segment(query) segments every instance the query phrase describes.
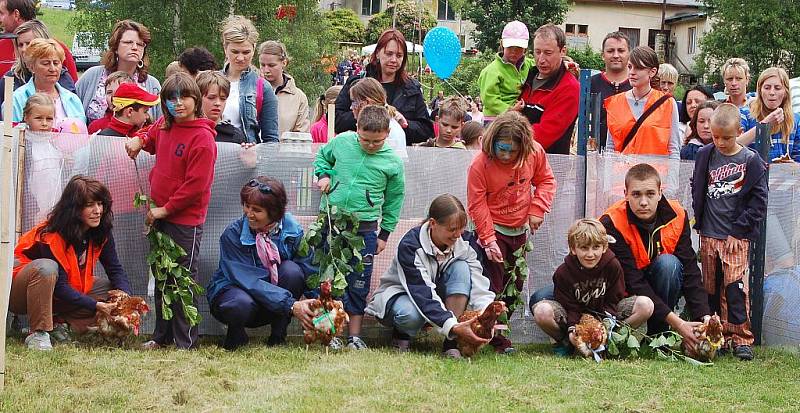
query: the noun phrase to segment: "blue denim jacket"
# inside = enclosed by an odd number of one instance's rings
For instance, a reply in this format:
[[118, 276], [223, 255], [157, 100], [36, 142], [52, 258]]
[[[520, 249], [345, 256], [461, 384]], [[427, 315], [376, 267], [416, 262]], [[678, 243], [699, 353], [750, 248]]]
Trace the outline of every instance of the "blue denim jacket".
[[[787, 139], [788, 143], [784, 143], [783, 137], [781, 132], [776, 133], [771, 135], [771, 141], [769, 159], [765, 160], [769, 163], [773, 162], [777, 158], [779, 158], [788, 154], [790, 158], [796, 162], [800, 162], [800, 114], [793, 114], [794, 118], [794, 130], [790, 132], [789, 138]], [[741, 121], [742, 131], [747, 131], [757, 126], [759, 122], [751, 114], [749, 105], [740, 108]], [[748, 146], [757, 152], [760, 152], [755, 141]]]
[[[239, 104], [242, 128], [249, 143], [279, 142], [278, 115], [278, 101], [269, 82], [263, 80], [263, 102], [260, 116], [258, 116], [256, 108], [256, 87], [259, 74], [251, 68], [242, 72], [240, 76], [239, 95]], [[226, 64], [221, 72], [226, 75], [228, 69], [228, 64]]]

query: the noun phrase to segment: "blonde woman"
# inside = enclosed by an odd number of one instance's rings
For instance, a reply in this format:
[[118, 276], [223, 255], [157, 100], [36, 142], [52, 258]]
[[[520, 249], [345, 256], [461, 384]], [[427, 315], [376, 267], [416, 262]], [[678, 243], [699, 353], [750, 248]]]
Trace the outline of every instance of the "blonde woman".
[[794, 114], [792, 110], [788, 74], [783, 68], [772, 67], [763, 71], [757, 80], [757, 96], [749, 104], [739, 109], [742, 114], [742, 130], [747, 131], [736, 140], [741, 144], [747, 145], [758, 151], [755, 142], [755, 126], [759, 123], [771, 125], [771, 144], [768, 162], [800, 162], [800, 131], [797, 126], [800, 122], [800, 114]]
[[233, 15], [222, 21], [221, 38], [225, 56], [225, 63], [221, 72], [230, 80], [230, 91], [222, 118], [244, 131], [248, 143], [278, 142], [279, 137], [278, 116], [278, 102], [271, 85], [261, 77], [258, 70], [252, 63], [259, 34], [251, 21], [243, 16]]
[[750, 80], [750, 71], [748, 63], [744, 59], [738, 58], [731, 58], [724, 63], [721, 69], [725, 90], [728, 95], [726, 103], [731, 103], [740, 108], [746, 105], [748, 101], [747, 90], [747, 86]]
[[294, 78], [284, 71], [290, 60], [285, 45], [276, 41], [265, 41], [259, 47], [259, 64], [262, 76], [269, 82], [275, 92], [278, 102], [279, 114], [278, 119], [279, 133], [288, 132], [309, 132], [310, 127], [308, 98], [304, 92], [296, 86]]

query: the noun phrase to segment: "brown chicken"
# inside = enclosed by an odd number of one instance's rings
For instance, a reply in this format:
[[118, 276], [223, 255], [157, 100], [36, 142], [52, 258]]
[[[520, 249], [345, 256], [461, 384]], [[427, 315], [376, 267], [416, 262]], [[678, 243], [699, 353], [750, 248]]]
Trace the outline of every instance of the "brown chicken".
[[129, 295], [121, 290], [110, 290], [109, 298], [104, 301], [111, 303], [115, 303], [118, 305], [108, 314], [98, 311], [95, 316], [95, 325], [89, 328], [89, 332], [95, 332], [109, 340], [115, 340], [122, 342], [132, 335], [138, 336], [142, 317], [150, 310], [143, 298]]
[[[469, 310], [464, 312], [458, 318], [458, 322], [463, 322], [474, 318], [470, 325], [473, 332], [479, 337], [489, 339], [493, 337], [498, 317], [507, 311], [506, 303], [500, 301], [492, 301], [482, 312]], [[469, 358], [476, 354], [483, 345], [474, 345], [464, 342], [458, 338], [456, 339], [461, 356]]]
[[575, 326], [576, 349], [586, 357], [593, 357], [593, 352], [606, 344], [608, 335], [605, 327], [601, 321], [589, 314], [582, 314], [579, 322]]
[[724, 345], [725, 341], [723, 334], [723, 328], [719, 316], [715, 313], [710, 319], [694, 329], [695, 333], [699, 340], [696, 350], [697, 356], [700, 361], [710, 361], [714, 359], [718, 350]]
[[320, 283], [320, 298], [315, 300], [310, 304], [310, 308], [315, 314], [313, 320], [314, 326], [314, 330], [304, 330], [304, 340], [307, 346], [314, 342], [318, 342], [327, 347], [334, 337], [342, 333], [345, 325], [349, 320], [348, 314], [344, 311], [342, 302], [333, 299], [331, 295], [331, 289], [332, 287], [330, 279]]

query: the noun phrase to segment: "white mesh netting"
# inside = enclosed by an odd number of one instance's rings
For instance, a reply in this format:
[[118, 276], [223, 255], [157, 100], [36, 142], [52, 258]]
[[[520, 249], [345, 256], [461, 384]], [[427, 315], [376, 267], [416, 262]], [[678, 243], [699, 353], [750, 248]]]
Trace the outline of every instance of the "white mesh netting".
[[[39, 135], [27, 134], [22, 211], [23, 232], [44, 218], [70, 177], [76, 174], [90, 175], [105, 183], [113, 194], [115, 219], [114, 234], [120, 258], [136, 294], [148, 295], [148, 272], [145, 261], [149, 245], [143, 234], [143, 213], [132, 208], [133, 195], [141, 187], [148, 192], [148, 176], [154, 158], [143, 152], [138, 158], [138, 173], [133, 161], [125, 154], [123, 138], [49, 134]], [[551, 282], [552, 273], [567, 253], [566, 232], [572, 221], [583, 216], [599, 216], [609, 204], [622, 197], [623, 179], [627, 168], [646, 159], [671, 178], [665, 180], [669, 197], [677, 197], [691, 211], [689, 180], [694, 164], [653, 158], [634, 158], [611, 154], [588, 156], [548, 155], [558, 186], [553, 209], [533, 238], [534, 250], [528, 257], [531, 273], [525, 288], [525, 296]], [[211, 201], [205, 225], [200, 258], [199, 281], [204, 286], [217, 267], [219, 236], [227, 225], [242, 213], [238, 195], [242, 185], [254, 176], [269, 175], [281, 180], [287, 190], [290, 210], [304, 225], [314, 219], [318, 210], [319, 192], [315, 190], [311, 166], [317, 146], [298, 144], [262, 144], [247, 152], [235, 144], [219, 143]], [[798, 204], [800, 167], [793, 165], [774, 165], [771, 169], [767, 256], [767, 280], [765, 284], [764, 344], [800, 343], [800, 327], [797, 320], [800, 313], [800, 273], [798, 265]], [[400, 222], [384, 253], [377, 257], [372, 279], [373, 291], [381, 274], [388, 266], [397, 242], [404, 233], [422, 220], [432, 199], [441, 193], [451, 193], [466, 201], [466, 172], [474, 153], [467, 151], [427, 148], [408, 148], [408, 156], [405, 160], [406, 196]], [[514, 340], [524, 342], [544, 340], [545, 336], [534, 325], [527, 311], [517, 311], [512, 322]], [[211, 317], [206, 300], [201, 298], [200, 307], [203, 318], [201, 334], [221, 334], [222, 326]], [[145, 331], [152, 330], [152, 317], [148, 317]], [[585, 164], [588, 177], [584, 185]]]

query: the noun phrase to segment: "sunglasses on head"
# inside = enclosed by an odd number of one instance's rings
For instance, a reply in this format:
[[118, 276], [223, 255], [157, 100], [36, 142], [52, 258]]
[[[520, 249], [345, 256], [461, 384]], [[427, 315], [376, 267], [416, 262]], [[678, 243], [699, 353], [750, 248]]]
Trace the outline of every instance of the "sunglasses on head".
[[256, 180], [257, 179], [252, 179], [248, 182], [247, 186], [250, 187], [257, 187], [260, 192], [264, 194], [271, 194], [273, 193], [272, 189], [268, 184], [262, 183]]

